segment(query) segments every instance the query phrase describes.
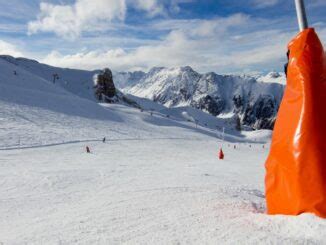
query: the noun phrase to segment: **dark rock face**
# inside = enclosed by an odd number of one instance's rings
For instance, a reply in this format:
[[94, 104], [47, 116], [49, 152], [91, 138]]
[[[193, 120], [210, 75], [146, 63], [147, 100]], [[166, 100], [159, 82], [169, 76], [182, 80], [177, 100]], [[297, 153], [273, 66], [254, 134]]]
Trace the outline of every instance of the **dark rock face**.
[[279, 106], [279, 102], [271, 95], [263, 95], [259, 96], [257, 100], [251, 101], [250, 100], [247, 101], [239, 95], [233, 97], [234, 108], [234, 112], [241, 118], [241, 124], [252, 127], [254, 129], [273, 129], [277, 113]]
[[236, 114], [237, 113], [242, 112], [244, 107], [244, 101], [243, 97], [240, 96], [240, 95], [236, 95], [233, 97], [233, 101]]
[[181, 89], [179, 90], [181, 91], [179, 91], [181, 95], [183, 100], [186, 101], [190, 99], [191, 98], [191, 94], [188, 93], [187, 89], [183, 88]]
[[96, 76], [94, 89], [95, 87], [95, 95], [98, 100], [107, 103], [121, 103], [140, 109], [141, 107], [137, 103], [137, 102], [125, 96], [121, 91], [117, 90], [113, 81], [113, 77], [112, 73], [110, 69], [106, 68], [101, 73]]
[[213, 98], [212, 96], [208, 95], [204, 96], [206, 97], [201, 98], [198, 102], [194, 101], [192, 101], [192, 106], [198, 109], [207, 111], [208, 112], [214, 116], [217, 116], [222, 113], [225, 107], [225, 102], [221, 99], [218, 97]]
[[[241, 125], [245, 125], [250, 127], [254, 129], [273, 129], [279, 105], [278, 101], [271, 95], [261, 95], [258, 99], [254, 100], [247, 100], [243, 97], [239, 95], [235, 95], [232, 100], [233, 106], [233, 111], [237, 117], [240, 121]], [[206, 111], [214, 116], [218, 116], [219, 114], [223, 113], [225, 109], [226, 101], [218, 97], [214, 97], [207, 95], [198, 101], [192, 101], [191, 106], [196, 108], [202, 110]]]
[[264, 96], [260, 96], [253, 106], [253, 116], [255, 119], [255, 123], [253, 124], [255, 129], [273, 129], [276, 117], [278, 111], [279, 105], [275, 99], [270, 95], [266, 95]]
[[114, 84], [113, 79], [112, 73], [110, 69], [106, 68], [102, 73], [98, 74], [95, 83], [95, 92], [96, 98], [100, 101], [104, 101], [110, 103], [112, 102], [112, 98], [116, 95], [116, 89]]

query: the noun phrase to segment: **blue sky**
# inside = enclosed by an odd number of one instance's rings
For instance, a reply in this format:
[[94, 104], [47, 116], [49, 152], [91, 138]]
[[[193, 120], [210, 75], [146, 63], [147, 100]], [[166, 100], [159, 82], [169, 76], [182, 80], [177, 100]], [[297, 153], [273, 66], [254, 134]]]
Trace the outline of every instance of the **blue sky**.
[[[281, 71], [285, 61], [286, 45], [298, 31], [294, 5], [294, 0], [163, 0], [49, 0], [0, 0], [0, 53], [37, 59], [38, 61], [57, 66], [86, 69], [95, 69], [107, 67], [117, 71], [136, 70], [147, 70], [154, 66], [184, 66], [189, 65], [201, 72], [214, 71], [220, 73], [238, 73], [267, 72], [272, 70]], [[306, 0], [309, 23], [316, 28], [322, 40], [326, 42], [326, 0]]]

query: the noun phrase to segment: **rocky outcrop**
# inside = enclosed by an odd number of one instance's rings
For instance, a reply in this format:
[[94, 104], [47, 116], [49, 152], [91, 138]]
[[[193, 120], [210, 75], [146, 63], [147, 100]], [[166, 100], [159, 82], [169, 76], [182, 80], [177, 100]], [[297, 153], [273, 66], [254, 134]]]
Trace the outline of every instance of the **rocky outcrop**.
[[100, 73], [96, 75], [94, 81], [95, 85], [94, 87], [95, 91], [95, 95], [98, 101], [108, 103], [119, 103], [134, 107], [140, 109], [140, 105], [136, 102], [126, 96], [120, 91], [116, 88], [113, 79], [112, 73], [110, 69], [106, 68]]
[[100, 74], [96, 75], [95, 82], [95, 93], [96, 97], [99, 101], [103, 101], [108, 103], [112, 103], [116, 94], [116, 89], [114, 84], [113, 79], [112, 73], [110, 69], [106, 68]]

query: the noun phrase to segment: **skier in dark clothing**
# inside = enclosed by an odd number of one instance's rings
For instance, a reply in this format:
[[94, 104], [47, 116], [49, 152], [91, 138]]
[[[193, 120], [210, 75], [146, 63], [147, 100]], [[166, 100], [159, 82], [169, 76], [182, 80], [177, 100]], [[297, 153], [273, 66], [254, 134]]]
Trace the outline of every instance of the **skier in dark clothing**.
[[91, 153], [89, 146], [86, 146], [86, 151], [87, 153]]

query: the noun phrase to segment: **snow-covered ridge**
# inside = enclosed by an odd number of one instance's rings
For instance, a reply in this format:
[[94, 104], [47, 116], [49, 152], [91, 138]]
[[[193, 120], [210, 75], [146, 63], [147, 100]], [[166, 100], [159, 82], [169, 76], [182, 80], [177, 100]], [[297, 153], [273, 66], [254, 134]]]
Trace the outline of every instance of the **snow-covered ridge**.
[[147, 98], [160, 103], [168, 107], [191, 106], [209, 113], [215, 116], [232, 113], [240, 117], [242, 124], [249, 126], [255, 129], [272, 129], [275, 118], [283, 95], [284, 85], [280, 84], [285, 78], [284, 74], [272, 72], [264, 76], [250, 76], [244, 75], [240, 76], [232, 75], [219, 75], [213, 72], [202, 74], [195, 71], [187, 65], [186, 67], [170, 68], [153, 68], [147, 73], [143, 75], [136, 84], [134, 76], [132, 79], [132, 86], [129, 85], [121, 88], [125, 93], [129, 93], [136, 96]]
[[[83, 98], [95, 101], [94, 93], [93, 89], [93, 78], [95, 74], [99, 73], [99, 71], [89, 71], [54, 67], [37, 62], [37, 61], [24, 58], [14, 58], [10, 56], [0, 56], [0, 60], [6, 61], [14, 65], [11, 72], [13, 73], [17, 69], [16, 74], [19, 78], [20, 72], [19, 74], [18, 70], [23, 70], [28, 72], [33, 75], [43, 79], [58, 86], [63, 88], [63, 89], [76, 95]], [[59, 76], [55, 79], [53, 78], [56, 73]]]
[[[265, 76], [249, 76], [219, 75], [214, 72], [203, 74], [194, 71], [190, 66], [173, 68], [156, 67], [145, 73], [140, 71], [136, 72], [115, 72], [113, 78], [115, 85], [124, 92], [139, 97], [143, 97], [168, 107], [192, 107], [222, 118], [239, 117], [243, 126], [258, 129], [272, 129], [275, 117], [283, 94], [284, 85], [279, 84], [281, 80], [285, 79], [284, 74], [278, 73], [271, 73]], [[81, 98], [96, 102], [94, 91], [93, 77], [100, 72], [99, 70], [89, 71], [59, 68], [46, 65], [33, 60], [22, 58], [15, 58], [8, 56], [0, 56], [0, 60], [13, 67], [9, 69], [10, 76], [21, 82], [29, 77], [24, 77], [26, 73], [31, 74], [31, 76], [43, 81], [35, 85], [36, 90], [44, 87], [53, 86], [62, 91], [70, 93]], [[154, 103], [151, 107], [157, 107]], [[55, 99], [51, 102], [55, 103]]]
[[131, 87], [139, 83], [139, 82], [146, 74], [145, 72], [141, 71], [137, 71], [133, 72], [117, 72], [113, 73], [114, 81], [116, 86], [121, 89], [122, 88], [126, 88]]
[[[94, 95], [93, 75], [100, 71], [82, 71], [70, 69], [65, 69], [48, 66], [31, 60], [23, 59], [17, 59], [7, 56], [0, 56], [0, 136], [0, 149], [15, 148], [56, 144], [66, 142], [80, 142], [98, 140], [105, 136], [115, 139], [136, 138], [159, 138], [170, 137], [187, 138], [190, 134], [200, 138], [202, 134], [216, 137], [216, 130], [225, 128], [225, 138], [231, 141], [243, 141], [251, 138], [236, 131], [231, 119], [219, 119], [196, 109], [189, 107], [169, 109], [164, 106], [150, 100], [133, 96], [120, 95], [125, 98], [116, 105], [105, 105], [99, 104]], [[57, 74], [59, 78], [52, 80], [53, 74]], [[267, 141], [258, 136], [257, 141]]]

